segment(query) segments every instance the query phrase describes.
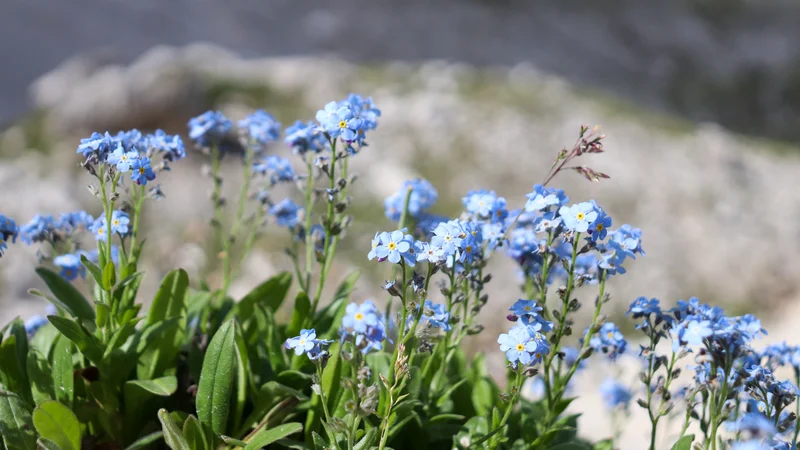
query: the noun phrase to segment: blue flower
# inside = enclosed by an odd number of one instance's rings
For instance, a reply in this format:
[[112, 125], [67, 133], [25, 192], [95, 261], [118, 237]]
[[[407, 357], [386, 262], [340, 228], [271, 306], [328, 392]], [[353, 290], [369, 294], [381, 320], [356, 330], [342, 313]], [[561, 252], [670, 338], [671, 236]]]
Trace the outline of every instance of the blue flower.
[[371, 98], [364, 98], [356, 94], [350, 94], [346, 101], [350, 106], [354, 114], [363, 120], [363, 130], [374, 130], [377, 126], [377, 119], [381, 116], [381, 112], [375, 105]]
[[500, 350], [506, 353], [507, 358], [514, 366], [518, 362], [524, 365], [531, 363], [534, 359], [534, 355], [537, 351], [538, 346], [536, 341], [534, 341], [529, 332], [525, 326], [515, 326], [506, 334], [501, 334], [498, 338], [497, 342], [500, 346]]
[[644, 256], [645, 254], [641, 247], [641, 241], [642, 233], [640, 229], [634, 228], [627, 224], [625, 224], [612, 233], [612, 241], [618, 245], [618, 248], [625, 251], [627, 256], [629, 256], [635, 259], [635, 254], [640, 254]]
[[[444, 331], [448, 331], [451, 329], [450, 320], [450, 315], [447, 310], [445, 305], [436, 303], [429, 300], [425, 300], [421, 317], [420, 318], [420, 324], [428, 324], [433, 327], [442, 329]], [[409, 313], [407, 320], [407, 327], [414, 323], [415, 313]], [[419, 311], [418, 307], [415, 311]]]
[[[98, 249], [94, 249], [88, 252], [81, 251], [77, 252], [85, 255], [88, 260], [97, 264], [99, 263], [99, 258]], [[115, 245], [111, 245], [111, 254], [112, 260], [115, 265], [119, 265], [119, 247]]]
[[108, 241], [108, 227], [107, 229], [105, 218], [101, 217], [96, 219], [92, 225], [91, 224], [90, 230], [94, 235], [95, 239], [99, 241]]
[[170, 162], [179, 160], [185, 158], [186, 154], [184, 143], [179, 135], [170, 135], [160, 129], [145, 137], [146, 144], [148, 148], [159, 152], [163, 154], [163, 159]]
[[118, 210], [112, 211], [111, 226], [111, 232], [114, 234], [118, 234], [124, 236], [128, 234], [129, 230], [128, 226], [130, 222], [129, 215], [125, 212]]
[[444, 223], [440, 223], [433, 231], [433, 236], [431, 239], [431, 244], [444, 250], [446, 256], [450, 256], [454, 254], [460, 246], [463, 238], [465, 234], [458, 221], [449, 221]]
[[523, 316], [538, 316], [538, 313], [543, 309], [533, 300], [527, 300], [519, 299], [509, 309], [514, 315], [522, 317]]
[[605, 239], [608, 233], [608, 229], [612, 226], [612, 219], [600, 207], [595, 207], [598, 214], [597, 218], [592, 223], [589, 228], [591, 240], [594, 242]]
[[85, 277], [86, 269], [82, 264], [80, 258], [77, 254], [67, 254], [58, 256], [53, 259], [53, 264], [61, 268], [60, 275], [67, 280], [71, 281], [78, 277], [78, 276]]
[[296, 176], [292, 166], [288, 159], [272, 155], [265, 157], [261, 162], [253, 164], [253, 170], [255, 173], [268, 176], [271, 186], [281, 182], [293, 182], [296, 178]]
[[359, 138], [359, 134], [362, 129], [363, 120], [355, 115], [349, 105], [340, 105], [336, 102], [329, 102], [323, 109], [318, 111], [316, 115], [316, 119], [319, 123], [332, 138], [340, 137], [344, 142], [354, 142]]
[[293, 125], [284, 130], [286, 135], [284, 142], [290, 145], [293, 149], [293, 153], [302, 155], [310, 151], [315, 153], [319, 153], [328, 147], [328, 143], [320, 128], [312, 122], [305, 123], [298, 121]]
[[487, 250], [493, 250], [503, 245], [505, 234], [505, 228], [503, 224], [499, 223], [485, 223], [482, 227], [482, 234], [487, 244]]
[[380, 262], [388, 259], [390, 263], [397, 264], [402, 259], [410, 266], [414, 266], [416, 261], [416, 257], [413, 253], [413, 246], [414, 242], [412, 236], [404, 233], [406, 229], [393, 231], [392, 233], [387, 232], [383, 232], [376, 236], [372, 243], [373, 247], [367, 256], [371, 260], [377, 257]]
[[199, 146], [206, 147], [212, 144], [218, 144], [232, 128], [232, 122], [219, 111], [208, 111], [200, 115], [189, 120], [188, 124], [189, 130], [189, 138]]
[[444, 261], [445, 255], [444, 250], [438, 247], [431, 245], [427, 242], [417, 241], [414, 245], [415, 251], [417, 258], [417, 262], [426, 261], [432, 264], [440, 264]]
[[94, 131], [90, 137], [81, 139], [81, 142], [77, 149], [77, 153], [81, 153], [86, 159], [94, 159], [100, 162], [104, 161], [112, 148], [116, 146], [117, 141], [107, 132], [103, 134]]
[[8, 248], [7, 244], [9, 240], [15, 242], [19, 232], [16, 222], [12, 219], [4, 215], [0, 214], [0, 256], [4, 255], [3, 254], [3, 250]]
[[632, 397], [632, 393], [628, 387], [620, 383], [616, 380], [612, 378], [606, 378], [600, 387], [600, 394], [607, 409], [621, 408], [626, 409]]
[[373, 327], [377, 325], [380, 320], [380, 313], [372, 302], [368, 300], [360, 305], [351, 302], [346, 308], [346, 314], [342, 320], [342, 326], [349, 328], [358, 333], [366, 333], [368, 327]]
[[595, 352], [600, 352], [607, 355], [610, 360], [614, 361], [620, 355], [626, 351], [627, 343], [616, 325], [610, 322], [606, 322], [600, 329], [597, 334], [593, 335], [589, 343]]
[[25, 330], [29, 338], [32, 338], [36, 333], [36, 332], [48, 323], [47, 319], [40, 315], [36, 314], [27, 319], [24, 324]]
[[94, 219], [91, 215], [84, 211], [77, 211], [70, 213], [63, 213], [61, 215], [56, 223], [55, 227], [68, 235], [78, 231], [88, 230], [91, 225], [94, 221]]
[[27, 223], [19, 228], [18, 233], [21, 241], [26, 244], [30, 245], [35, 242], [52, 241], [56, 223], [54, 219], [51, 215], [41, 215], [37, 214]]
[[655, 298], [649, 299], [645, 297], [640, 297], [633, 301], [625, 315], [631, 314], [634, 319], [654, 314], [657, 316], [662, 316], [662, 311], [659, 304], [659, 300]]
[[529, 212], [534, 211], [540, 211], [551, 206], [558, 206], [565, 205], [570, 200], [565, 194], [563, 190], [552, 188], [548, 188], [538, 184], [533, 187], [534, 191], [526, 196], [528, 199], [525, 206], [525, 211]]
[[583, 233], [587, 231], [589, 227], [599, 215], [590, 202], [584, 202], [570, 206], [562, 206], [559, 210], [559, 214], [563, 221], [565, 227], [570, 230]]
[[584, 359], [578, 360], [580, 352], [578, 348], [570, 346], [568, 346], [561, 349], [564, 355], [563, 358], [563, 362], [567, 368], [570, 368], [576, 364], [578, 364], [576, 371], [578, 371], [585, 368], [586, 364]]
[[134, 129], [127, 131], [119, 131], [113, 138], [114, 142], [122, 146], [126, 152], [136, 151], [137, 153], [142, 152], [146, 149], [143, 147], [144, 141], [142, 133], [138, 129]]
[[492, 208], [497, 197], [497, 196], [493, 191], [480, 190], [476, 191], [471, 191], [461, 200], [467, 210], [468, 211], [482, 218], [488, 218], [491, 214]]
[[394, 194], [386, 198], [384, 202], [385, 208], [385, 214], [388, 219], [396, 222], [400, 220], [405, 204], [406, 196], [409, 196], [408, 209], [408, 213], [410, 217], [417, 218], [424, 212], [435, 204], [438, 197], [438, 193], [431, 183], [423, 179], [420, 178], [412, 180], [406, 180], [400, 190]]
[[287, 198], [269, 208], [269, 214], [275, 217], [278, 225], [283, 227], [292, 228], [298, 224], [300, 220], [300, 214], [304, 211], [301, 207], [288, 198]]
[[147, 157], [141, 157], [133, 161], [131, 168], [132, 168], [132, 174], [131, 178], [136, 184], [144, 186], [149, 181], [155, 180], [156, 176], [150, 165], [150, 159]]
[[346, 314], [342, 321], [342, 327], [340, 331], [342, 338], [349, 336], [354, 336], [354, 343], [359, 350], [366, 354], [371, 350], [382, 350], [383, 346], [383, 341], [386, 340], [386, 330], [384, 321], [382, 315], [372, 301], [366, 300], [360, 305], [351, 302], [346, 309]]
[[328, 353], [322, 347], [328, 345], [334, 341], [316, 339], [316, 331], [313, 329], [302, 329], [299, 336], [287, 339], [285, 346], [288, 349], [293, 349], [296, 356], [298, 356], [304, 353], [308, 356], [310, 360], [316, 360]]
[[135, 151], [126, 152], [121, 143], [117, 143], [117, 147], [107, 158], [108, 163], [116, 166], [117, 170], [124, 173], [130, 170], [132, 163], [139, 158], [139, 153]]
[[252, 143], [257, 144], [264, 145], [278, 140], [280, 135], [281, 125], [271, 114], [259, 109], [255, 111], [242, 120], [238, 122], [239, 128], [245, 130]]
[[778, 432], [774, 424], [763, 414], [756, 412], [751, 412], [745, 414], [736, 421], [727, 423], [727, 428], [734, 433], [747, 433], [752, 438], [767, 438], [772, 437]]

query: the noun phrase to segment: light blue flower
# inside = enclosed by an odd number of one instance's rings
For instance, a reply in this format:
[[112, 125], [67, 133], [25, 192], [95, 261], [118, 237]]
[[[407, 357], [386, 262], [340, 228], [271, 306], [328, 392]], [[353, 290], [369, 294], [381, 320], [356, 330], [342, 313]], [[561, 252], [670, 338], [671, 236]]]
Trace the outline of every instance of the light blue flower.
[[569, 200], [562, 189], [548, 188], [538, 184], [534, 186], [534, 191], [527, 195], [527, 201], [525, 207], [525, 211], [529, 212], [534, 211], [540, 211], [551, 206], [556, 206], [565, 205]]
[[296, 176], [292, 166], [288, 159], [273, 155], [269, 155], [260, 162], [253, 164], [253, 171], [255, 173], [267, 176], [271, 185], [293, 182], [296, 178]]
[[323, 134], [321, 129], [312, 122], [305, 123], [298, 120], [296, 123], [285, 130], [285, 135], [284, 142], [288, 144], [292, 147], [294, 153], [303, 155], [307, 152], [319, 153], [328, 147], [328, 143]]
[[150, 149], [162, 153], [164, 160], [171, 162], [185, 158], [186, 154], [184, 143], [179, 135], [169, 135], [164, 130], [158, 129], [153, 133], [145, 137], [146, 146]]
[[219, 111], [208, 111], [200, 115], [189, 120], [188, 124], [189, 130], [189, 138], [201, 147], [206, 147], [213, 144], [218, 144], [232, 128], [232, 122]]
[[108, 156], [107, 161], [110, 164], [115, 165], [118, 171], [123, 173], [129, 171], [133, 162], [139, 158], [139, 153], [135, 151], [126, 151], [121, 143], [117, 143], [116, 149]]
[[433, 235], [430, 244], [443, 249], [446, 256], [453, 256], [457, 250], [461, 245], [462, 240], [466, 235], [463, 230], [462, 230], [458, 221], [449, 221], [444, 223], [440, 223], [433, 231]]
[[391, 232], [383, 232], [377, 235], [373, 242], [373, 247], [367, 256], [370, 260], [377, 257], [379, 261], [389, 260], [390, 263], [396, 264], [403, 260], [410, 266], [414, 267], [416, 260], [416, 256], [413, 252], [413, 239], [410, 235], [404, 234], [405, 229]]
[[317, 112], [316, 119], [319, 123], [332, 138], [340, 137], [344, 142], [353, 142], [357, 140], [363, 123], [362, 119], [354, 115], [352, 110], [349, 105], [340, 106], [337, 102], [329, 102], [323, 109]]
[[632, 393], [628, 387], [620, 383], [616, 380], [612, 378], [606, 378], [600, 387], [600, 394], [607, 409], [621, 408], [626, 409], [632, 397]]
[[52, 263], [60, 268], [60, 275], [67, 280], [71, 281], [77, 278], [78, 276], [85, 277], [86, 269], [82, 264], [80, 258], [77, 254], [66, 254], [55, 257]]
[[300, 220], [300, 215], [303, 211], [303, 208], [302, 208], [290, 199], [287, 198], [272, 206], [268, 211], [271, 216], [275, 217], [278, 225], [283, 227], [292, 228], [298, 224]]
[[270, 114], [260, 109], [255, 111], [242, 120], [238, 122], [239, 128], [244, 130], [252, 143], [257, 144], [262, 146], [279, 139], [281, 128], [281, 124]]
[[128, 234], [129, 230], [128, 226], [130, 222], [129, 215], [125, 212], [118, 210], [112, 211], [111, 226], [111, 232], [114, 234], [118, 234], [124, 236]]
[[293, 349], [296, 356], [298, 356], [304, 353], [312, 360], [316, 360], [325, 355], [326, 353], [323, 347], [328, 345], [333, 342], [330, 340], [321, 340], [316, 338], [316, 331], [313, 329], [302, 329], [299, 336], [287, 339], [285, 346], [288, 349]]
[[582, 233], [587, 231], [598, 215], [591, 203], [587, 202], [580, 203], [570, 206], [562, 206], [559, 210], [559, 214], [561, 217], [566, 228], [573, 231]]
[[353, 303], [348, 304], [346, 308], [346, 314], [342, 320], [342, 325], [358, 333], [366, 333], [368, 327], [373, 327], [377, 325], [380, 320], [380, 314], [376, 307], [370, 300], [367, 300], [360, 305]]
[[135, 160], [134, 160], [131, 166], [132, 170], [131, 178], [136, 184], [144, 186], [150, 181], [154, 180], [156, 177], [155, 173], [152, 168], [150, 162], [150, 158], [146, 157], [141, 157]]
[[408, 214], [413, 218], [417, 218], [436, 203], [438, 197], [438, 193], [431, 183], [426, 180], [418, 178], [413, 180], [407, 180], [397, 192], [386, 198], [384, 202], [385, 208], [385, 214], [388, 219], [396, 222], [400, 220], [405, 204], [406, 195], [409, 199], [408, 204]]
[[[450, 315], [447, 311], [446, 306], [443, 304], [434, 303], [429, 300], [425, 300], [422, 313], [419, 323], [422, 324], [429, 324], [435, 328], [439, 328], [446, 332], [451, 329], [450, 320]], [[409, 313], [407, 320], [407, 327], [410, 327], [413, 323], [415, 319], [415, 315], [420, 310], [417, 308], [415, 312]]]
[[507, 359], [513, 364], [519, 363], [526, 365], [530, 363], [534, 359], [533, 354], [537, 352], [537, 344], [530, 335], [526, 327], [522, 326], [515, 326], [506, 334], [501, 334], [497, 341], [500, 346], [500, 350], [506, 353]]

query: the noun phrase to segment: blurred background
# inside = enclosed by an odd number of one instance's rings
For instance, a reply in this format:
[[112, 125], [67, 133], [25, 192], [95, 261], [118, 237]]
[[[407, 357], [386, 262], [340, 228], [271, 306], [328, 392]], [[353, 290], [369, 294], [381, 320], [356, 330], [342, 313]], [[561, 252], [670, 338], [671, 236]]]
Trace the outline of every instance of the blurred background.
[[[383, 112], [379, 127], [353, 164], [361, 177], [353, 192], [355, 223], [341, 248], [343, 256], [332, 276], [336, 280], [357, 267], [364, 272], [354, 299], [377, 296], [388, 269], [365, 261], [373, 231], [392, 227], [383, 216], [383, 199], [397, 190], [406, 178], [426, 177], [440, 190], [436, 213], [458, 215], [461, 197], [470, 189], [491, 188], [519, 207], [534, 183], [541, 182], [558, 150], [574, 144], [580, 124], [601, 125], [606, 136], [606, 154], [589, 156], [584, 163], [612, 177], [596, 185], [568, 172], [553, 181], [576, 201], [597, 200], [619, 224], [628, 223], [643, 229], [646, 255], [630, 265], [628, 275], [614, 279], [611, 317], [619, 317], [636, 296], [658, 297], [668, 304], [690, 296], [724, 306], [732, 314], [755, 312], [771, 332], [766, 342], [800, 339], [792, 324], [800, 308], [800, 197], [797, 193], [800, 171], [800, 3], [792, 0], [675, 0], [660, 2], [629, 0], [401, 0], [324, 2], [295, 0], [217, 2], [209, 0], [71, 0], [29, 0], [0, 2], [0, 211], [22, 224], [38, 213], [54, 214], [81, 209], [97, 215], [99, 207], [85, 187], [92, 180], [77, 165], [76, 144], [91, 132], [134, 128], [184, 133], [187, 119], [215, 107], [237, 120], [255, 108], [264, 108], [286, 124], [309, 119], [327, 102], [354, 92], [372, 97]], [[145, 291], [152, 293], [165, 272], [179, 264], [196, 277], [216, 278], [217, 260], [209, 249], [210, 181], [200, 175], [204, 156], [192, 154], [159, 179], [167, 198], [146, 207]], [[42, 312], [45, 306], [26, 291], [40, 284], [35, 276], [36, 250], [17, 243], [0, 262], [0, 320]], [[489, 352], [499, 375], [504, 364], [493, 337], [507, 326], [501, 312], [518, 297], [516, 271], [511, 261], [496, 261], [490, 304], [483, 316], [487, 331], [469, 345]], [[286, 234], [274, 226], [249, 258], [233, 293], [238, 296], [290, 263], [282, 251]], [[583, 432], [594, 439], [609, 435], [607, 420], [582, 419]], [[241, 162], [226, 161], [226, 190], [236, 192]], [[629, 426], [622, 448], [640, 448], [641, 434]], [[595, 402], [598, 377], [580, 386]], [[288, 149], [276, 144], [272, 152], [286, 156]], [[620, 320], [635, 340], [632, 323]]]

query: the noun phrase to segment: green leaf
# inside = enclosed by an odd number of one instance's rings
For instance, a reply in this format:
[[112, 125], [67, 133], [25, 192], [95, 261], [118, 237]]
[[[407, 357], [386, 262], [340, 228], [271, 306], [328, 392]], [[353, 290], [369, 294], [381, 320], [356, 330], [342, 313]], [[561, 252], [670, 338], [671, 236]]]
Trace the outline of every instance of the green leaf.
[[465, 418], [465, 416], [457, 414], [452, 414], [446, 413], [444, 414], [439, 414], [431, 418], [426, 422], [429, 424], [433, 424], [438, 422], [457, 421], [463, 421]]
[[210, 449], [209, 443], [201, 424], [194, 415], [190, 415], [184, 423], [183, 430], [183, 434], [191, 450], [205, 450]]
[[54, 346], [52, 358], [53, 366], [53, 383], [55, 399], [68, 406], [72, 406], [74, 387], [74, 372], [72, 342], [61, 335], [56, 341]]
[[80, 424], [75, 414], [67, 407], [55, 400], [42, 402], [33, 412], [33, 423], [40, 436], [53, 442], [63, 450], [80, 450], [81, 438], [81, 433]]
[[26, 370], [26, 364], [20, 365], [17, 357], [18, 347], [18, 340], [17, 336], [11, 335], [0, 344], [0, 379], [7, 389], [19, 394], [23, 401], [31, 406], [33, 402], [28, 382]]
[[[342, 367], [340, 355], [340, 346], [339, 342], [335, 342], [330, 346], [329, 351], [331, 356], [326, 366], [323, 370], [321, 381], [321, 387], [327, 398], [329, 411], [335, 411], [341, 387]], [[307, 434], [315, 430], [320, 422], [322, 410], [321, 400], [320, 396], [314, 394], [312, 398], [311, 407], [308, 413], [305, 426]]]
[[101, 365], [102, 361], [103, 351], [102, 345], [96, 337], [88, 332], [83, 326], [72, 320], [58, 316], [47, 316], [50, 321], [64, 336], [75, 344], [80, 352], [96, 365]]
[[157, 431], [144, 436], [137, 440], [124, 450], [140, 450], [146, 448], [150, 445], [164, 438], [164, 434], [163, 431]]
[[40, 450], [61, 450], [61, 449], [57, 444], [52, 441], [48, 439], [43, 438], [39, 438], [37, 441], [37, 448]]
[[101, 270], [99, 266], [92, 262], [93, 261], [88, 260], [86, 256], [82, 254], [80, 257], [82, 263], [87, 269], [92, 276], [96, 284], [101, 285], [103, 281], [103, 275]]
[[169, 447], [173, 450], [191, 450], [186, 439], [176, 424], [172, 420], [169, 414], [164, 408], [158, 411], [158, 417], [163, 429], [164, 439]]
[[[234, 336], [236, 351], [236, 401], [234, 405], [234, 411], [233, 428], [238, 429], [241, 423], [248, 396], [248, 388], [253, 386], [252, 373], [250, 367], [248, 350], [243, 336], [243, 332], [239, 323], [235, 321]], [[251, 391], [255, 395], [255, 387]]]
[[455, 383], [446, 390], [439, 398], [436, 403], [437, 407], [441, 408], [444, 404], [457, 389], [465, 383], [468, 382], [468, 378], [464, 378], [459, 381]]
[[154, 326], [159, 323], [173, 319], [177, 319], [176, 326], [170, 327], [159, 340], [159, 344], [143, 354], [141, 358], [142, 362], [137, 367], [137, 374], [139, 379], [149, 379], [162, 374], [174, 365], [186, 335], [187, 296], [189, 281], [188, 275], [182, 268], [172, 271], [166, 275], [155, 297], [148, 315], [147, 326]]
[[370, 429], [358, 443], [354, 446], [354, 450], [365, 450], [370, 449], [372, 445], [374, 445], [378, 437], [378, 428], [376, 427]]
[[671, 450], [691, 450], [691, 446], [695, 435], [691, 434], [689, 435], [685, 435], [680, 438], [671, 448]]
[[239, 317], [246, 318], [252, 316], [256, 305], [261, 305], [269, 308], [273, 312], [277, 311], [283, 302], [290, 287], [292, 280], [292, 276], [290, 272], [282, 272], [259, 285], [241, 299], [236, 306], [236, 312]]
[[268, 429], [263, 429], [250, 439], [244, 450], [258, 450], [280, 439], [284, 438], [301, 431], [303, 427], [300, 423], [294, 422], [280, 425], [274, 428]]
[[311, 305], [310, 299], [306, 293], [301, 291], [298, 294], [295, 300], [294, 311], [289, 325], [287, 329], [287, 335], [291, 337], [298, 336], [307, 318], [310, 313]]
[[116, 269], [115, 265], [112, 261], [108, 261], [105, 266], [103, 273], [103, 286], [106, 291], [110, 291], [116, 282]]
[[199, 420], [217, 434], [224, 434], [230, 408], [231, 393], [236, 375], [235, 323], [235, 319], [231, 319], [220, 327], [209, 344], [204, 360], [198, 387], [197, 400], [197, 411]]
[[171, 396], [177, 389], [178, 384], [176, 376], [168, 376], [152, 380], [132, 380], [125, 383], [125, 390], [130, 389], [133, 393], [138, 391], [139, 395], [143, 391], [158, 396]]
[[549, 447], [550, 450], [592, 450], [591, 446], [587, 444], [576, 442], [568, 442]]
[[23, 401], [16, 394], [6, 391], [0, 390], [0, 435], [4, 439], [7, 450], [31, 450], [36, 449], [36, 437], [31, 416]]
[[54, 304], [68, 312], [72, 316], [81, 319], [88, 320], [93, 322], [95, 319], [95, 313], [90, 304], [86, 299], [74, 285], [59, 275], [45, 268], [40, 267], [36, 269], [37, 274], [42, 278], [55, 297]]
[[30, 341], [31, 348], [37, 349], [42, 354], [48, 357], [51, 355], [51, 352], [57, 338], [60, 334], [56, 328], [51, 323], [46, 323], [43, 327], [39, 329]]
[[11, 328], [11, 333], [15, 338], [15, 351], [17, 361], [21, 375], [22, 390], [17, 392], [22, 395], [23, 399], [27, 401], [32, 405], [33, 401], [31, 394], [29, 381], [26, 369], [27, 361], [27, 357], [29, 349], [28, 335], [24, 323], [18, 316], [12, 323]]
[[328, 449], [328, 445], [326, 440], [320, 435], [316, 432], [312, 432], [313, 443], [316, 450], [326, 450]]
[[29, 381], [30, 379], [31, 388], [34, 404], [39, 404], [48, 400], [56, 400], [55, 396], [53, 376], [53, 369], [48, 361], [39, 351], [32, 349], [28, 354], [26, 365]]

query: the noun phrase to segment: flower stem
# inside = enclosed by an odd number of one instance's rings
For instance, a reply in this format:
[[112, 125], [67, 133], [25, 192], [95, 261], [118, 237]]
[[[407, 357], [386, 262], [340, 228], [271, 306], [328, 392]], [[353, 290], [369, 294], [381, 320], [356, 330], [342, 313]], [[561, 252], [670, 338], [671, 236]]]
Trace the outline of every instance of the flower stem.
[[223, 277], [222, 298], [226, 297], [231, 283], [233, 274], [231, 262], [232, 254], [232, 247], [242, 225], [246, 206], [246, 202], [252, 175], [253, 151], [245, 149], [245, 154], [244, 167], [242, 177], [243, 181], [240, 190], [236, 214], [231, 229], [230, 233], [223, 241]]

